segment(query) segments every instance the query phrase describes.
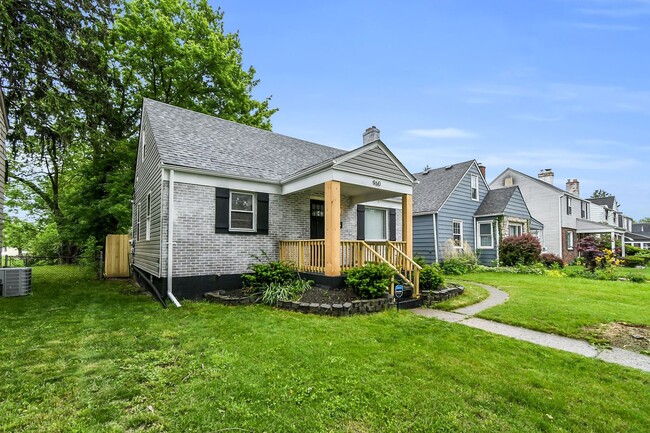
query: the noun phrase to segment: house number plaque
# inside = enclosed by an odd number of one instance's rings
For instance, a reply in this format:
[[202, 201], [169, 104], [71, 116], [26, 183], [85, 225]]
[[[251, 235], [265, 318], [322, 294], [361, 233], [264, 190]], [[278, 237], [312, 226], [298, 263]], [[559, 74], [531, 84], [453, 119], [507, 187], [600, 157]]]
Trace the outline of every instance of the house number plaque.
[[378, 187], [382, 186], [381, 185], [381, 181], [379, 180], [372, 180], [372, 182], [373, 186]]

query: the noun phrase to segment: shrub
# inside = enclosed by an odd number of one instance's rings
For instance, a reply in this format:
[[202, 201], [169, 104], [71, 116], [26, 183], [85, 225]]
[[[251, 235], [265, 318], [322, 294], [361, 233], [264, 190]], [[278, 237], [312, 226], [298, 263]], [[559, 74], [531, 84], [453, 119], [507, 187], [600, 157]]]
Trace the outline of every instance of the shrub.
[[[251, 274], [245, 274], [241, 276], [245, 287], [253, 290], [262, 288], [273, 283], [280, 284], [291, 282], [299, 278], [296, 270], [291, 264], [280, 261], [271, 261], [264, 263], [256, 263], [249, 266], [252, 272]], [[268, 258], [264, 253], [263, 257]]]
[[263, 285], [262, 292], [261, 301], [268, 305], [275, 306], [278, 301], [293, 301], [298, 300], [307, 289], [309, 289], [313, 282], [309, 280], [297, 279], [292, 281], [283, 283], [274, 282]]
[[646, 278], [644, 276], [636, 274], [630, 274], [625, 277], [629, 280], [629, 281], [637, 283], [642, 283], [646, 282]]
[[350, 269], [347, 273], [346, 280], [347, 284], [356, 294], [365, 299], [372, 299], [381, 297], [387, 290], [393, 279], [394, 271], [391, 267], [384, 263], [368, 263], [363, 266]]
[[627, 256], [633, 256], [642, 251], [642, 249], [641, 248], [630, 245], [626, 245], [625, 248], [626, 257]]
[[577, 251], [580, 252], [581, 256], [584, 261], [585, 266], [589, 271], [594, 272], [597, 266], [604, 265], [601, 258], [604, 256], [603, 247], [599, 241], [595, 237], [588, 236], [581, 239], [577, 244]]
[[431, 265], [425, 265], [420, 272], [420, 288], [424, 290], [433, 290], [442, 287], [444, 284], [444, 278], [442, 272], [440, 268], [436, 263]]
[[510, 266], [488, 267], [479, 265], [474, 271], [489, 273], [519, 274], [528, 274], [543, 275], [545, 272], [544, 266], [538, 263], [534, 265], [528, 266], [524, 265]]
[[625, 258], [624, 261], [624, 266], [629, 267], [643, 266], [646, 262], [647, 260], [645, 257], [641, 256], [633, 255], [635, 256], [630, 256]]
[[413, 259], [415, 263], [422, 267], [423, 269], [427, 264], [427, 262], [425, 258], [421, 256], [417, 255], [413, 258]]
[[510, 236], [503, 238], [499, 247], [499, 256], [502, 264], [506, 266], [520, 265], [532, 265], [538, 261], [541, 251], [541, 245], [536, 237], [527, 233], [519, 236]]
[[563, 268], [564, 266], [563, 260], [559, 256], [552, 253], [542, 253], [540, 256], [539, 261], [543, 264], [549, 269], [554, 268], [554, 269], [559, 268]]

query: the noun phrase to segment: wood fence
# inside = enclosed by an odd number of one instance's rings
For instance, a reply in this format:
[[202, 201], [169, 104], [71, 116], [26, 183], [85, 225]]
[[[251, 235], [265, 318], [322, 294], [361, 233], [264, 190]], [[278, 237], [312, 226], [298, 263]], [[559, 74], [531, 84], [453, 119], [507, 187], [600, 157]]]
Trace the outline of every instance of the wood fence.
[[105, 246], [105, 259], [104, 273], [106, 278], [124, 278], [130, 276], [129, 256], [130, 252], [130, 235], [107, 235]]

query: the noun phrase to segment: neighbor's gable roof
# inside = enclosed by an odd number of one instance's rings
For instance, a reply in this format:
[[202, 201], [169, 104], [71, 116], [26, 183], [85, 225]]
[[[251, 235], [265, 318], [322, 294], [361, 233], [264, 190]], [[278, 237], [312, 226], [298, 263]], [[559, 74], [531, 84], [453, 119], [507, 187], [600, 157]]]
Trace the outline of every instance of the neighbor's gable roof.
[[609, 197], [599, 198], [594, 198], [586, 199], [589, 201], [597, 205], [609, 207], [607, 208], [614, 210], [616, 209], [616, 201], [614, 196], [607, 196]]
[[143, 104], [143, 116], [147, 116], [151, 126], [151, 130], [163, 164], [179, 166], [210, 171], [219, 174], [278, 181], [291, 174], [347, 153], [347, 151], [294, 138], [185, 109], [145, 98]]
[[474, 215], [478, 216], [499, 215], [503, 214], [514, 193], [518, 188], [518, 186], [509, 187], [491, 190], [487, 193]]
[[475, 159], [452, 165], [435, 169], [430, 169], [426, 175], [425, 172], [413, 174], [419, 183], [414, 186], [413, 199], [413, 213], [437, 212], [443, 205], [470, 168], [475, 163]]
[[[511, 168], [506, 168], [502, 173], [495, 177], [492, 183], [497, 179], [505, 175], [509, 172], [515, 173], [546, 187], [561, 193], [577, 199], [582, 200], [579, 196], [565, 190], [549, 183], [519, 171]], [[501, 188], [503, 185], [499, 185], [494, 188]]]

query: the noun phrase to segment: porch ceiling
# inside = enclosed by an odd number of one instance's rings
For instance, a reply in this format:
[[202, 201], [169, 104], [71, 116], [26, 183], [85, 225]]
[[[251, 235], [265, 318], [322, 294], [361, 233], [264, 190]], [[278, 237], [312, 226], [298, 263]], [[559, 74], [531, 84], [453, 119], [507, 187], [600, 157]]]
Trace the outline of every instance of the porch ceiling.
[[[341, 182], [341, 196], [351, 197], [353, 204], [377, 200], [381, 200], [401, 197], [400, 193], [394, 191], [390, 191], [359, 185]], [[324, 193], [324, 184], [319, 184], [307, 189], [307, 190], [320, 195]]]
[[614, 227], [608, 225], [586, 220], [577, 219], [577, 233], [583, 234], [594, 233], [611, 233], [624, 234], [626, 231], [620, 228]]

